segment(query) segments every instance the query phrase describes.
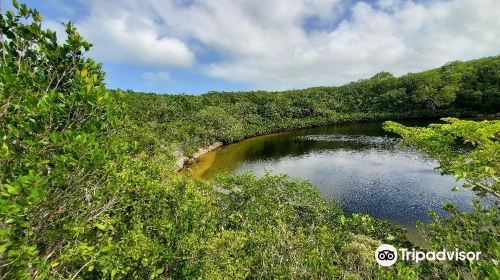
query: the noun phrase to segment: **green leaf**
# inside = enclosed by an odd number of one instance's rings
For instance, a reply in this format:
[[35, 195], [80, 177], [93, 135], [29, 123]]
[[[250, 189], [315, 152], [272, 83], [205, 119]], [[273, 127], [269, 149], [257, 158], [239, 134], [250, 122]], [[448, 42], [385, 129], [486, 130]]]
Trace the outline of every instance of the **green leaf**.
[[7, 126], [10, 132], [17, 138], [19, 138], [20, 134], [19, 130], [11, 124], [8, 124]]
[[95, 225], [98, 229], [103, 230], [105, 230], [106, 226], [104, 225], [99, 223], [95, 223]]
[[35, 200], [41, 197], [43, 193], [43, 190], [39, 188], [33, 188], [31, 191], [31, 198], [35, 199]]
[[164, 269], [165, 268], [159, 268], [155, 270], [155, 274], [158, 275], [162, 273], [163, 273]]
[[11, 11], [7, 11], [6, 14], [7, 18], [11, 19], [14, 18], [14, 13]]
[[10, 245], [10, 243], [7, 243], [0, 245], [0, 253], [2, 253], [6, 251], [6, 250]]
[[86, 68], [82, 70], [80, 74], [83, 78], [87, 76], [88, 72], [88, 71]]
[[7, 191], [8, 193], [13, 194], [19, 194], [19, 188], [18, 186], [14, 186], [7, 184], [6, 183]]
[[49, 137], [49, 138], [51, 141], [51, 142], [55, 144], [56, 143], [58, 143], [61, 138], [59, 134], [60, 133], [54, 132], [52, 132]]
[[3, 142], [2, 147], [0, 153], [1, 156], [7, 156], [9, 154], [9, 150], [8, 146], [4, 143]]

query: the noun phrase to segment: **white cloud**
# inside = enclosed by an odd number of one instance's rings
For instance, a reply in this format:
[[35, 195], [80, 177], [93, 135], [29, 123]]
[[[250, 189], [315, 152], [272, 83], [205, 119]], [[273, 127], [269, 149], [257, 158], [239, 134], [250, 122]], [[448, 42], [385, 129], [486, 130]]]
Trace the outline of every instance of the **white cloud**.
[[500, 9], [500, 1], [483, 1], [479, 2], [465, 1], [442, 2], [428, 6], [418, 5], [412, 2], [404, 2], [397, 1], [391, 8], [393, 12], [380, 11], [363, 2], [355, 4], [352, 8], [351, 18], [340, 23], [334, 31], [305, 35], [297, 40], [288, 40], [286, 36], [277, 36], [274, 41], [282, 43], [282, 48], [278, 54], [267, 53], [257, 56], [245, 56], [209, 66], [206, 72], [215, 76], [244, 81], [249, 80], [259, 83], [264, 88], [283, 88], [338, 84], [364, 77], [368, 77], [381, 70], [386, 70], [399, 74], [435, 67], [455, 59], [469, 59], [489, 55], [494, 55], [500, 53], [500, 23], [497, 19]]
[[170, 74], [169, 72], [161, 71], [157, 72], [146, 72], [142, 74], [142, 77], [147, 81], [154, 83], [161, 82], [165, 82], [170, 80], [171, 79]]
[[96, 0], [89, 3], [89, 15], [77, 23], [79, 30], [86, 39], [94, 44], [91, 55], [103, 61], [126, 62], [167, 67], [173, 66], [184, 67], [193, 65], [195, 60], [194, 56], [185, 43], [174, 37], [162, 35], [162, 31], [155, 22], [154, 13], [147, 9], [147, 5], [143, 5], [139, 2], [129, 1], [102, 1]]
[[[469, 0], [429, 1], [421, 3], [399, 0], [382, 0], [375, 2], [358, 2], [335, 0], [277, 0], [269, 1], [217, 0], [169, 1], [154, 0], [134, 1], [101, 1], [95, 0], [90, 2], [90, 14], [77, 24], [87, 39], [95, 44], [94, 56], [105, 61], [123, 61], [166, 67], [194, 67], [208, 75], [235, 81], [253, 82], [258, 87], [283, 89], [309, 86], [338, 84], [370, 76], [379, 71], [386, 70], [398, 74], [435, 67], [452, 60], [476, 58], [500, 53], [500, 0]], [[198, 53], [200, 45], [216, 50], [222, 59], [209, 64], [196, 63], [194, 53]], [[312, 18], [320, 29], [306, 30], [304, 24]]]

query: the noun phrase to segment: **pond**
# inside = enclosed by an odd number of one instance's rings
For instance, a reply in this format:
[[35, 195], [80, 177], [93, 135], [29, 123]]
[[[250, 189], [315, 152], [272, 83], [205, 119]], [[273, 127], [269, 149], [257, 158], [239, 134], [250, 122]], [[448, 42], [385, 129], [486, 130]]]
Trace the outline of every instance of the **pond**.
[[[453, 187], [461, 185], [450, 175], [442, 175], [435, 169], [438, 165], [436, 161], [421, 154], [412, 148], [399, 146], [400, 138], [383, 130], [381, 122], [348, 124], [304, 129], [249, 138], [234, 144], [228, 145], [202, 155], [191, 168], [192, 175], [202, 180], [208, 180], [219, 173], [230, 171], [238, 173], [251, 172], [260, 175], [269, 172], [274, 174], [285, 173], [292, 177], [297, 177], [308, 180], [315, 184], [326, 199], [333, 198], [338, 201], [346, 214], [357, 213], [365, 213], [376, 217], [393, 221], [412, 229], [417, 220], [428, 221], [428, 210], [432, 209], [442, 215], [447, 214], [442, 208], [443, 202], [453, 202], [462, 210], [472, 210], [471, 200], [474, 196], [473, 192], [460, 188], [456, 191], [452, 191]], [[406, 125], [427, 125], [430, 121], [404, 121]]]

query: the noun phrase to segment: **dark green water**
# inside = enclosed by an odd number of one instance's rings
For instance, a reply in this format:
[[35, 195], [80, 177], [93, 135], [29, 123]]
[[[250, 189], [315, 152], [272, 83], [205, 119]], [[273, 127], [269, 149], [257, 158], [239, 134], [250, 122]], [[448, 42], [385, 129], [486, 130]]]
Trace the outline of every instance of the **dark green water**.
[[[317, 186], [324, 197], [336, 199], [347, 214], [360, 212], [384, 219], [388, 219], [411, 228], [417, 220], [428, 221], [428, 209], [436, 210], [439, 214], [446, 214], [442, 209], [442, 203], [446, 201], [456, 203], [461, 210], [471, 210], [471, 199], [475, 194], [461, 188], [457, 191], [451, 191], [452, 187], [461, 185], [451, 176], [442, 176], [435, 168], [438, 164], [433, 160], [422, 155], [413, 149], [399, 147], [400, 139], [395, 135], [385, 132], [379, 123], [362, 123], [305, 129], [251, 138], [219, 149], [203, 155], [192, 168], [193, 175], [204, 180], [208, 180], [220, 172], [233, 171], [237, 173], [250, 172], [261, 175], [266, 172], [277, 173], [285, 173], [291, 176], [309, 180]], [[404, 122], [408, 125], [426, 125], [426, 122]]]

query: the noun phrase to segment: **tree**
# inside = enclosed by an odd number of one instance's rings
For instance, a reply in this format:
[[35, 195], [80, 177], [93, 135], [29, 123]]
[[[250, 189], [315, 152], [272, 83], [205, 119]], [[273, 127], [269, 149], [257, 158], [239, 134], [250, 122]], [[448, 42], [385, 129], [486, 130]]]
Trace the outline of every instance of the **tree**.
[[[442, 172], [448, 174], [453, 174], [457, 180], [464, 180], [464, 187], [473, 189], [478, 195], [483, 196], [490, 194], [500, 200], [500, 121], [467, 121], [454, 118], [444, 118], [445, 124], [433, 124], [426, 128], [414, 127], [408, 127], [392, 122], [385, 122], [384, 127], [386, 130], [400, 134], [403, 138], [403, 144], [415, 146], [425, 153], [438, 160]], [[457, 142], [461, 142], [469, 146], [470, 150], [466, 152], [454, 148]]]
[[[444, 205], [445, 210], [451, 215], [447, 218], [441, 218], [435, 212], [430, 211], [431, 221], [427, 224], [418, 224], [419, 230], [430, 243], [430, 249], [435, 251], [444, 249], [453, 250], [457, 248], [463, 251], [481, 252], [481, 258], [477, 261], [467, 263], [452, 261], [446, 263], [434, 262], [421, 266], [431, 266], [424, 271], [434, 271], [431, 278], [440, 278], [444, 276], [457, 279], [464, 277], [476, 279], [500, 279], [500, 273], [497, 261], [500, 257], [500, 224], [498, 208], [500, 197], [500, 180], [499, 176], [500, 168], [500, 121], [468, 121], [451, 118], [444, 118], [445, 124], [433, 124], [426, 128], [414, 127], [408, 127], [392, 122], [384, 122], [384, 129], [400, 134], [403, 138], [403, 144], [414, 146], [438, 160], [442, 172], [455, 175], [456, 179], [464, 181], [464, 187], [473, 189], [479, 196], [493, 196], [497, 204], [488, 208], [474, 200], [474, 211], [468, 213], [459, 211], [454, 205], [448, 203]], [[456, 148], [457, 143], [465, 144], [469, 147], [464, 151]]]
[[[103, 186], [104, 168], [108, 155], [107, 138], [112, 136], [117, 123], [116, 113], [120, 105], [104, 87], [103, 80], [104, 75], [99, 65], [82, 55], [92, 46], [83, 40], [71, 23], [66, 25], [67, 40], [60, 45], [57, 41], [55, 32], [41, 28], [41, 15], [35, 10], [13, 1], [15, 12], [8, 11], [0, 15], [0, 203], [0, 274], [13, 278], [29, 278], [46, 277], [43, 273], [52, 261], [53, 252], [62, 250], [64, 241], [62, 237], [62, 223], [77, 217], [85, 210], [94, 211], [103, 205], [91, 203], [97, 190]], [[52, 231], [55, 227], [60, 231]]]
[[425, 102], [427, 108], [433, 110], [448, 105], [455, 100], [457, 90], [458, 90], [458, 82], [453, 83], [444, 81], [440, 73], [436, 71], [431, 70], [420, 74], [420, 78], [418, 86], [415, 92], [414, 99], [417, 102]]

